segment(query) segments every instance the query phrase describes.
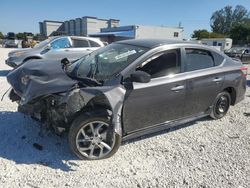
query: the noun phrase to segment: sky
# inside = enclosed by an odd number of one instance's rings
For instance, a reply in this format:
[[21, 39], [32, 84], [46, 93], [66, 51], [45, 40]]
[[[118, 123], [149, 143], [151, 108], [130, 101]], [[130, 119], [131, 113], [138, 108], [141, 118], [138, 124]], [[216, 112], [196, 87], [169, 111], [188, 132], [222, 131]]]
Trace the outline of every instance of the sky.
[[181, 22], [181, 26], [184, 27], [184, 37], [188, 39], [195, 29], [205, 29], [210, 30], [210, 18], [213, 12], [222, 8], [227, 5], [235, 6], [239, 4], [245, 6], [250, 12], [250, 0], [125, 0], [121, 1], [117, 0], [91, 0], [87, 1], [83, 0], [1, 0], [0, 5], [0, 31], [5, 34], [8, 32], [28, 32], [39, 33], [39, 27], [38, 22], [45, 20], [52, 20], [63, 21], [85, 16], [91, 16], [108, 19], [112, 18], [120, 20], [120, 25], [144, 25], [177, 27]]

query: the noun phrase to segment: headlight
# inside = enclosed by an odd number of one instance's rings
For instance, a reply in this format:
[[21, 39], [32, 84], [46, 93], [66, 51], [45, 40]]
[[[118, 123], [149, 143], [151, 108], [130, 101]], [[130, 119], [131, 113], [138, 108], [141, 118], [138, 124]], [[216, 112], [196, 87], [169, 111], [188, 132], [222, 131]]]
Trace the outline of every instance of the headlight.
[[30, 80], [30, 79], [28, 75], [24, 75], [26, 76], [22, 76], [21, 79], [21, 83], [25, 85], [27, 85], [29, 80]]

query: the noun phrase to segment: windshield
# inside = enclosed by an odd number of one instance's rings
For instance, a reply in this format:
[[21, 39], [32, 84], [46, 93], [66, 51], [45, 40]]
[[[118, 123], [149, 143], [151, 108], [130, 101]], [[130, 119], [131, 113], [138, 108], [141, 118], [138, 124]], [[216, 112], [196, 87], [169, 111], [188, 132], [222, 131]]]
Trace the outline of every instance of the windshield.
[[51, 42], [49, 41], [51, 41], [55, 38], [49, 38], [35, 45], [34, 48], [41, 48], [45, 46]]
[[245, 49], [246, 48], [238, 47], [234, 47], [230, 49], [225, 52], [234, 53], [243, 53]]
[[136, 46], [124, 44], [113, 43], [113, 44], [103, 47], [98, 50], [93, 52], [89, 55], [85, 56], [74, 63], [70, 69], [77, 78], [81, 78], [88, 77], [93, 78], [99, 81], [103, 81], [107, 80], [116, 75], [136, 59], [148, 50], [147, 48]]

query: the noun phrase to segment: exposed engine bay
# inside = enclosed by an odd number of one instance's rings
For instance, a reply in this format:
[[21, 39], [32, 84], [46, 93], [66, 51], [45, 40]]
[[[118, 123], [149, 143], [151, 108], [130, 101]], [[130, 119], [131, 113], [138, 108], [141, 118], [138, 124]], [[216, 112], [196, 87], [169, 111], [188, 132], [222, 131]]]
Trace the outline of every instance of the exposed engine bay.
[[[61, 66], [60, 62], [48, 62], [40, 60], [29, 62], [26, 63], [17, 69], [13, 70], [8, 76], [8, 80], [13, 87], [9, 96], [12, 101], [15, 101], [19, 104], [18, 109], [19, 112], [29, 115], [33, 118], [42, 122], [47, 127], [53, 127], [57, 133], [68, 129], [73, 120], [81, 113], [85, 111], [88, 112], [95, 109], [95, 113], [98, 108], [103, 109], [112, 117], [113, 124], [117, 124], [121, 112], [125, 90], [123, 87], [103, 86], [99, 82], [92, 79], [75, 79], [68, 75], [67, 73], [70, 63], [64, 59]], [[115, 127], [121, 135], [120, 125]], [[112, 112], [120, 112], [114, 114]], [[22, 78], [19, 80], [15, 78]]]

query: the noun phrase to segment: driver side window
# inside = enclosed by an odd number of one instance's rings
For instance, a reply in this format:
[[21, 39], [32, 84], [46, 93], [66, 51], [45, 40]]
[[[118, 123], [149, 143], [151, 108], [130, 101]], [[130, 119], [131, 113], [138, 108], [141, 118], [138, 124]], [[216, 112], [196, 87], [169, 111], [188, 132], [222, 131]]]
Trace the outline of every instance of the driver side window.
[[138, 66], [136, 70], [144, 71], [145, 72], [151, 75], [151, 78], [156, 78], [171, 75], [175, 74], [180, 73], [181, 69], [181, 62], [180, 57], [181, 59], [180, 53], [180, 49], [175, 49], [177, 50], [172, 50], [166, 51], [162, 53], [156, 55], [152, 57], [148, 60], [143, 63], [139, 66]]
[[57, 40], [56, 40], [51, 43], [51, 48], [54, 49], [68, 48], [71, 47], [70, 42], [67, 38], [62, 38]]

